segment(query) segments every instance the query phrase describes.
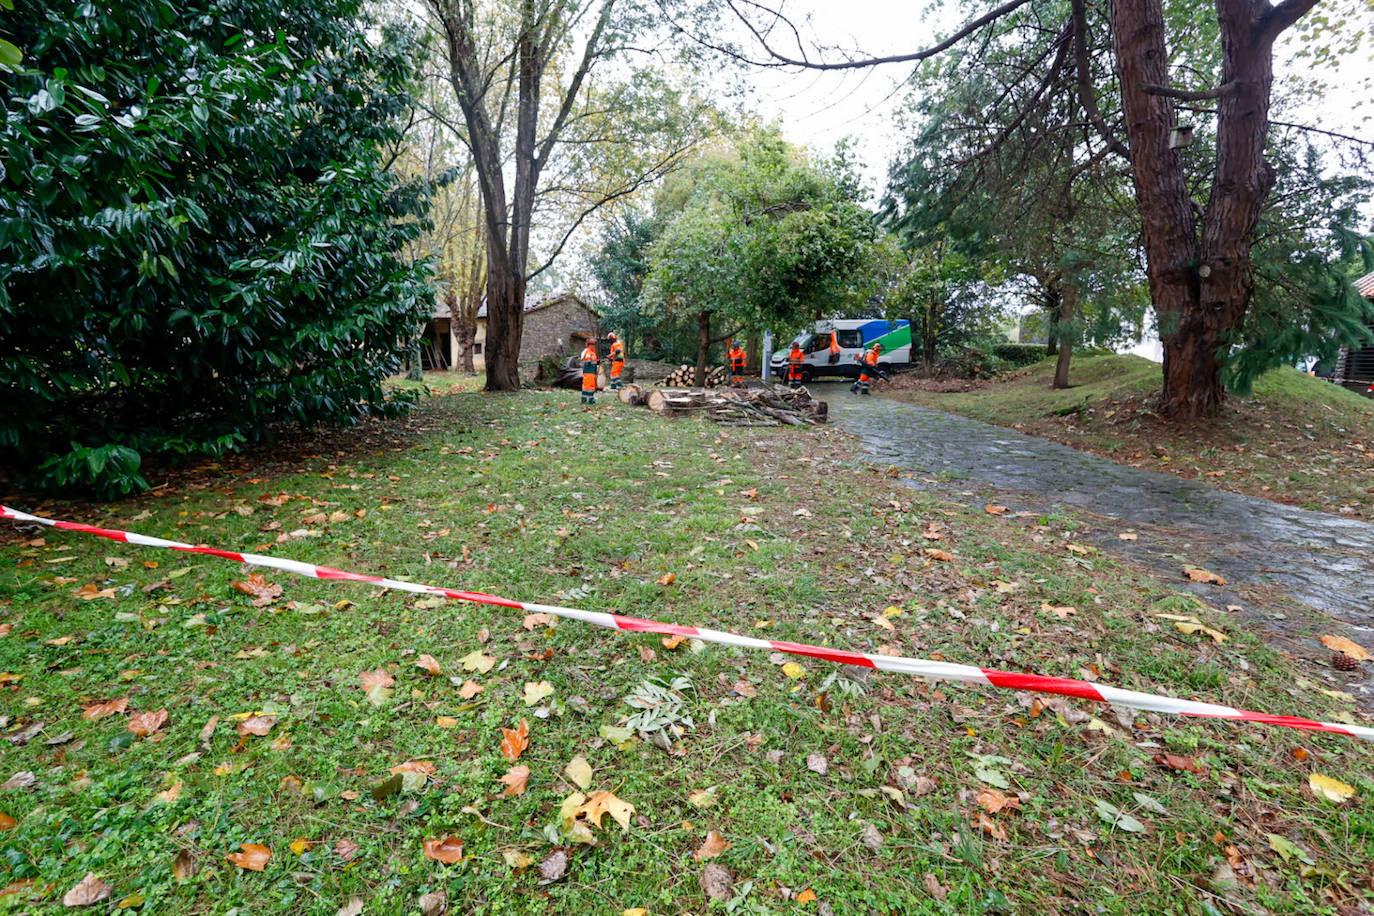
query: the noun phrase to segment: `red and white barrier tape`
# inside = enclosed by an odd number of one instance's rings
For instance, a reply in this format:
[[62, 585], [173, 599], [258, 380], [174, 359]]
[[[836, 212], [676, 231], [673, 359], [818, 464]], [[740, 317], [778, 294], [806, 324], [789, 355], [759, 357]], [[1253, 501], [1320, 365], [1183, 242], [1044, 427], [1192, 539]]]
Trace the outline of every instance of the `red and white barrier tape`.
[[1080, 680], [1019, 673], [923, 659], [860, 653], [839, 649], [743, 636], [728, 632], [543, 604], [519, 602], [491, 595], [412, 583], [267, 556], [197, 546], [134, 533], [39, 517], [0, 505], [0, 517], [95, 535], [117, 541], [202, 554], [321, 579], [352, 581], [398, 590], [558, 616], [616, 630], [684, 636], [727, 645], [806, 656], [832, 662], [926, 677], [1094, 700], [1130, 708], [1183, 715], [1254, 722], [1374, 740], [1374, 728], [1249, 711], [1236, 708], [1139, 692]]

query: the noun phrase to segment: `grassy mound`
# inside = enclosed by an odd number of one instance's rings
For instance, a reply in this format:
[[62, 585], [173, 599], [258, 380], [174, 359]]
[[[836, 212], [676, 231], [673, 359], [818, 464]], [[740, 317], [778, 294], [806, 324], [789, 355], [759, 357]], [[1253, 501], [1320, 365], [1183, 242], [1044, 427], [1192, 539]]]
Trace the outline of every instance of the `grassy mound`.
[[1093, 355], [1074, 357], [1069, 389], [1051, 390], [1054, 368], [1052, 359], [970, 391], [947, 393], [913, 390], [892, 390], [893, 397], [1021, 430], [1127, 464], [1206, 481], [1218, 487], [1321, 511], [1374, 519], [1374, 400], [1289, 368], [1275, 369], [1258, 379], [1251, 397], [1229, 397], [1221, 416], [1192, 424], [1167, 423], [1151, 410], [1150, 400], [1160, 387], [1160, 366], [1136, 356]]

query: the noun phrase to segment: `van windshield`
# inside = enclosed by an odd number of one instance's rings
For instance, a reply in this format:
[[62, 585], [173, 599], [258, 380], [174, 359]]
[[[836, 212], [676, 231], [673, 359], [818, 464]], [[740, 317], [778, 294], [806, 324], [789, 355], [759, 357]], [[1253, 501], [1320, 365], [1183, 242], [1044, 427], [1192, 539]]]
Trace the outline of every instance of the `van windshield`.
[[805, 350], [814, 338], [814, 335], [809, 333], [798, 336], [795, 341], [799, 347]]

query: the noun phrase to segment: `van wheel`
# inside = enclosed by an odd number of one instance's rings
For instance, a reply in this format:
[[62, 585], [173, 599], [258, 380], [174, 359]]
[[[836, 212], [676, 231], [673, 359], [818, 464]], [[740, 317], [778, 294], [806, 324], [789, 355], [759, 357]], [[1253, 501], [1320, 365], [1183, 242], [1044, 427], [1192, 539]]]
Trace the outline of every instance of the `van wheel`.
[[813, 379], [815, 375], [811, 366], [803, 366], [801, 370], [802, 383], [810, 383]]

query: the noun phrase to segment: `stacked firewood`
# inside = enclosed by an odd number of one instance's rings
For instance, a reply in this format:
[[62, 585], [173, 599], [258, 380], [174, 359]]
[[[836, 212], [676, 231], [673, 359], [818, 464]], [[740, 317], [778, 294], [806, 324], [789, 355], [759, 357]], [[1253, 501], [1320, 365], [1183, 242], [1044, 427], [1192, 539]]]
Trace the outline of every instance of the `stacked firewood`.
[[805, 388], [791, 389], [776, 387], [694, 389], [646, 389], [630, 384], [618, 392], [620, 401], [637, 406], [646, 405], [655, 412], [666, 417], [701, 415], [723, 425], [740, 426], [800, 426], [826, 423], [828, 413], [826, 402], [813, 399]]
[[[695, 385], [696, 371], [695, 366], [681, 365], [670, 373], [661, 382], [662, 386], [670, 388], [687, 388]], [[718, 366], [708, 370], [705, 382], [706, 387], [713, 388], [723, 385], [727, 382], [727, 374], [724, 367]]]

